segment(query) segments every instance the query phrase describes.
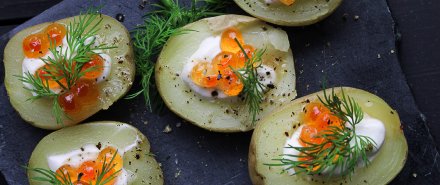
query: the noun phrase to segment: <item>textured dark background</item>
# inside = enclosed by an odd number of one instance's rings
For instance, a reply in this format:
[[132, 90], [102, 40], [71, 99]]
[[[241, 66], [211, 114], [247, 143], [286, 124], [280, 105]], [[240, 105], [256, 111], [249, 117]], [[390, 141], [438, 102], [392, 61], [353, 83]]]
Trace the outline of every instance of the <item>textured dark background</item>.
[[[302, 96], [318, 90], [324, 75], [332, 86], [344, 85], [365, 89], [380, 96], [399, 112], [410, 149], [407, 162], [404, 169], [392, 184], [438, 184], [440, 180], [439, 156], [432, 138], [439, 142], [440, 125], [435, 123], [440, 117], [436, 110], [440, 97], [439, 89], [440, 75], [440, 53], [435, 51], [440, 45], [438, 31], [440, 30], [439, 1], [433, 0], [376, 0], [346, 1], [331, 17], [316, 25], [299, 28], [284, 28], [289, 33], [296, 60], [297, 82], [298, 95]], [[118, 102], [109, 110], [100, 112], [88, 120], [112, 120], [128, 122], [134, 125], [147, 135], [164, 172], [166, 184], [250, 184], [247, 169], [247, 152], [251, 133], [225, 134], [211, 133], [186, 123], [167, 110], [162, 116], [148, 113], [140, 98], [132, 101], [122, 100]], [[143, 9], [139, 8], [141, 0], [116, 1], [66, 0], [15, 28], [18, 25], [60, 1], [56, 0], [0, 0], [0, 35], [4, 34], [0, 40], [0, 51], [2, 51], [9, 38], [15, 33], [28, 26], [75, 15], [92, 3], [104, 5], [102, 12], [114, 17], [119, 13], [125, 14], [124, 24], [130, 29], [142, 22], [142, 15], [149, 11], [149, 6]], [[20, 166], [26, 164], [35, 145], [49, 132], [35, 128], [22, 121], [10, 104], [3, 84], [4, 68], [0, 63], [0, 169], [9, 184], [28, 184], [24, 171]], [[169, 124], [174, 130], [167, 135], [161, 131]], [[243, 14], [237, 7], [231, 6], [228, 11]]]

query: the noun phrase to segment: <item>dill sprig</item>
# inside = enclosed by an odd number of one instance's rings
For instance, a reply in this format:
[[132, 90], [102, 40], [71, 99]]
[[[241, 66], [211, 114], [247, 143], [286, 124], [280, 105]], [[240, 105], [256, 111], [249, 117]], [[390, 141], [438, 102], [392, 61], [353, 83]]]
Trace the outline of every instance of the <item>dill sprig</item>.
[[59, 93], [54, 92], [50, 89], [48, 79], [55, 81], [61, 88], [61, 92], [70, 91], [71, 87], [86, 73], [97, 69], [93, 67], [86, 70], [81, 70], [84, 64], [90, 61], [92, 55], [97, 53], [102, 50], [111, 49], [115, 47], [109, 47], [103, 44], [95, 46], [95, 42], [96, 38], [94, 37], [100, 29], [99, 26], [103, 19], [97, 11], [89, 10], [85, 14], [81, 13], [78, 17], [73, 19], [67, 26], [66, 37], [68, 49], [63, 50], [61, 46], [57, 48], [57, 44], [49, 38], [50, 42], [49, 52], [53, 55], [46, 58], [40, 58], [48, 67], [43, 68], [46, 80], [44, 80], [38, 75], [33, 75], [28, 72], [21, 76], [17, 76], [19, 80], [32, 86], [32, 88], [23, 87], [35, 95], [27, 99], [33, 101], [41, 98], [48, 97], [53, 99], [52, 113], [55, 118], [57, 123], [62, 123], [63, 116], [68, 117], [64, 112], [58, 102]]
[[[71, 178], [69, 174], [59, 173], [54, 172], [50, 170], [43, 168], [31, 168], [25, 167], [27, 171], [28, 170], [33, 171], [40, 175], [40, 176], [30, 178], [32, 179], [32, 180], [49, 183], [53, 185], [74, 185], [75, 182], [72, 182]], [[98, 175], [97, 175], [95, 184], [89, 184], [92, 185], [104, 185], [109, 182], [116, 178], [118, 174], [121, 170], [120, 170], [110, 173], [114, 168], [117, 164], [113, 164], [113, 162], [117, 154], [117, 152], [115, 152], [115, 153], [112, 157], [109, 163], [106, 162], [105, 155], [104, 157], [104, 161], [102, 167], [98, 171]], [[76, 181], [81, 181], [81, 179], [82, 175], [79, 175]]]
[[[324, 142], [318, 144], [300, 140], [308, 145], [307, 147], [296, 147], [290, 146], [285, 148], [294, 149], [301, 153], [298, 155], [284, 154], [282, 159], [272, 159], [280, 163], [272, 164], [264, 164], [270, 166], [285, 166], [287, 170], [295, 167], [295, 174], [301, 174], [314, 175], [321, 174], [326, 170], [331, 177], [335, 172], [339, 172], [343, 177], [350, 176], [354, 173], [360, 159], [366, 167], [371, 163], [367, 156], [367, 152], [371, 151], [377, 144], [369, 137], [356, 134], [356, 124], [360, 123], [364, 116], [362, 109], [354, 99], [345, 94], [341, 87], [341, 98], [335, 94], [334, 89], [329, 95], [324, 89], [324, 97], [317, 96], [320, 102], [336, 116], [343, 121], [342, 127], [330, 126], [328, 130], [322, 131], [320, 135], [316, 136], [318, 138], [323, 138]], [[291, 160], [292, 157], [298, 160]]]
[[248, 110], [252, 117], [252, 124], [255, 124], [256, 120], [256, 116], [258, 115], [261, 110], [261, 106], [259, 105], [263, 102], [264, 96], [264, 85], [260, 82], [257, 69], [261, 67], [262, 63], [262, 57], [266, 51], [265, 49], [263, 50], [257, 49], [254, 53], [250, 58], [240, 43], [235, 37], [235, 42], [237, 43], [245, 57], [245, 64], [243, 68], [239, 69], [232, 69], [233, 71], [239, 78], [244, 87], [242, 92], [241, 92], [244, 97], [245, 102], [248, 106]]
[[145, 102], [151, 112], [153, 107], [161, 107], [163, 103], [158, 95], [157, 91], [153, 87], [155, 83], [154, 74], [155, 61], [162, 48], [170, 37], [186, 33], [192, 30], [181, 29], [183, 26], [203, 18], [222, 14], [216, 12], [225, 7], [230, 2], [221, 0], [193, 0], [190, 6], [188, 7], [180, 5], [178, 0], [162, 0], [157, 4], [153, 4], [157, 9], [147, 14], [143, 24], [135, 29], [133, 33], [133, 41], [137, 73], [141, 78], [140, 82], [142, 89], [134, 93], [127, 96], [126, 99], [132, 99], [143, 93]]
[[49, 183], [53, 185], [73, 185], [73, 182], [72, 182], [70, 177], [69, 174], [65, 175], [64, 173], [60, 174], [54, 172], [50, 170], [42, 168], [32, 168], [32, 169], [25, 167], [28, 170], [34, 171], [35, 172], [41, 175], [42, 176], [34, 177], [33, 176], [32, 180]]

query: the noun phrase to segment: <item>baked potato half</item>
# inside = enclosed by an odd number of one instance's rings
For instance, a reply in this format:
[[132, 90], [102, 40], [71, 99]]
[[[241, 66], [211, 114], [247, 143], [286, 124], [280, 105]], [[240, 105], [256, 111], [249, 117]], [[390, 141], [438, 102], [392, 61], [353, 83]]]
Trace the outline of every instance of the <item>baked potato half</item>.
[[[18, 76], [24, 76], [22, 64], [25, 57], [23, 46], [24, 39], [28, 36], [44, 29], [52, 23], [44, 23], [27, 28], [19, 32], [14, 36], [10, 40], [6, 46], [4, 53], [5, 77], [5, 85], [12, 105], [24, 120], [37, 127], [45, 129], [57, 129], [79, 123], [102, 109], [108, 109], [113, 103], [124, 95], [130, 88], [134, 79], [135, 70], [131, 40], [127, 29], [119, 22], [111, 17], [105, 15], [99, 14], [92, 24], [97, 24], [101, 17], [103, 21], [98, 24], [99, 30], [95, 36], [96, 41], [107, 46], [113, 46], [117, 48], [102, 50], [102, 53], [107, 54], [111, 59], [111, 69], [109, 74], [103, 82], [97, 84], [99, 95], [96, 105], [85, 107], [78, 112], [68, 118], [64, 117], [62, 123], [57, 123], [56, 119], [52, 111], [54, 98], [46, 97], [41, 98], [34, 101], [27, 101], [33, 97], [31, 91], [24, 89], [24, 85]], [[74, 19], [78, 20], [80, 16], [77, 16], [55, 21], [67, 27]]]
[[267, 1], [273, 2], [273, 0], [234, 0], [240, 7], [248, 13], [258, 18], [271, 23], [284, 26], [304, 26], [308, 25], [313, 24], [322, 20], [334, 12], [337, 7], [341, 4], [342, 0], [295, 0], [293, 4], [288, 6], [278, 2], [270, 3]]
[[[357, 168], [351, 176], [351, 181], [348, 177], [344, 178], [340, 176], [309, 176], [301, 174], [297, 175], [290, 175], [287, 173], [281, 173], [285, 167], [277, 166], [268, 166], [267, 164], [277, 163], [272, 160], [280, 157], [283, 153], [283, 149], [287, 140], [299, 126], [303, 110], [308, 103], [318, 101], [317, 96], [323, 97], [323, 92], [318, 92], [298, 99], [267, 116], [261, 121], [257, 125], [253, 134], [249, 151], [249, 171], [253, 184], [260, 185], [266, 184], [275, 185], [291, 185], [332, 184], [336, 185], [349, 183], [350, 184], [387, 184], [399, 173], [405, 164], [408, 150], [407, 142], [402, 129], [400, 120], [397, 112], [393, 109], [382, 99], [368, 92], [354, 88], [344, 87], [343, 90], [346, 95], [353, 98], [360, 106], [364, 112], [378, 120], [382, 121], [385, 127], [385, 138], [384, 142], [373, 161], [367, 167]], [[341, 88], [335, 88], [334, 90], [337, 96], [341, 96]], [[331, 93], [331, 89], [327, 89], [328, 94]]]
[[264, 95], [264, 100], [261, 104], [261, 111], [257, 118], [259, 119], [272, 112], [275, 108], [293, 100], [296, 96], [295, 83], [295, 74], [293, 57], [287, 34], [283, 30], [272, 27], [255, 18], [238, 15], [225, 15], [204, 19], [187, 25], [182, 29], [191, 30], [186, 33], [170, 38], [164, 47], [158, 59], [155, 69], [155, 75], [157, 87], [160, 94], [168, 108], [183, 118], [200, 127], [211, 131], [222, 132], [241, 132], [250, 130], [254, 128], [252, 121], [252, 115], [248, 113], [248, 108], [246, 104], [242, 99], [234, 101], [229, 99], [211, 98], [204, 97], [192, 90], [190, 86], [183, 80], [182, 72], [186, 64], [190, 62], [189, 58], [193, 55], [205, 39], [212, 36], [218, 36], [226, 29], [232, 27], [238, 28], [242, 34], [245, 42], [250, 44], [257, 49], [266, 49], [263, 59], [263, 64], [273, 68], [276, 75], [276, 79], [273, 88], [267, 91]]
[[[121, 154], [123, 164], [118, 176], [114, 179], [117, 179], [116, 184], [131, 184], [135, 185], [146, 184], [156, 184], [160, 185], [164, 183], [163, 175], [160, 167], [150, 150], [150, 144], [146, 137], [137, 129], [127, 124], [118, 122], [108, 121], [101, 121], [84, 124], [61, 129], [54, 132], [43, 138], [37, 145], [32, 153], [29, 161], [27, 173], [30, 185], [34, 185], [51, 184], [35, 180], [36, 177], [42, 177], [42, 175], [33, 170], [38, 168], [50, 170], [54, 167], [57, 168], [65, 163], [69, 163], [79, 171], [78, 167], [73, 164], [76, 156], [80, 156], [84, 159], [89, 157], [90, 153], [104, 151], [107, 145], [116, 148], [118, 153]], [[84, 173], [80, 179], [88, 183], [85, 179], [88, 174]], [[119, 168], [119, 164], [115, 162], [115, 168]], [[117, 182], [120, 179], [126, 180], [126, 182]], [[71, 177], [75, 182], [78, 177]], [[106, 157], [113, 157], [111, 155]]]

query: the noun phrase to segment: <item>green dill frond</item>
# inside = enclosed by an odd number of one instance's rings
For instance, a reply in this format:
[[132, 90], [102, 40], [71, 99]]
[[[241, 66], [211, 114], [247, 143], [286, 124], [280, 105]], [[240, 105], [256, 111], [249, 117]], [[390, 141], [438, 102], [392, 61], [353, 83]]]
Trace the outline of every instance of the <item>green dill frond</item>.
[[[364, 115], [362, 110], [358, 103], [353, 98], [346, 95], [341, 87], [341, 95], [338, 97], [332, 88], [330, 95], [324, 90], [324, 97], [317, 96], [320, 102], [336, 116], [343, 121], [342, 127], [331, 126], [326, 130], [321, 132], [322, 134], [318, 135], [317, 138], [323, 138], [325, 142], [318, 144], [312, 143], [302, 140], [301, 141], [307, 144], [307, 147], [296, 147], [290, 146], [286, 148], [294, 149], [300, 152], [300, 155], [281, 155], [282, 158], [272, 159], [278, 163], [270, 164], [264, 164], [270, 166], [283, 166], [288, 169], [295, 168], [295, 174], [316, 175], [328, 171], [330, 177], [338, 171], [343, 177], [347, 176], [351, 178], [358, 164], [359, 158], [367, 167], [370, 163], [366, 153], [376, 147], [376, 143], [369, 137], [357, 134], [355, 125], [361, 122]], [[298, 159], [302, 158], [306, 160], [292, 160], [285, 157], [294, 157]]]
[[133, 33], [133, 41], [137, 74], [141, 76], [141, 80], [140, 82], [142, 89], [137, 91], [134, 93], [127, 96], [126, 99], [131, 99], [136, 97], [141, 94], [144, 96], [144, 100], [150, 111], [153, 111], [153, 107], [162, 107], [163, 103], [158, 95], [157, 90], [153, 87], [155, 83], [154, 74], [155, 61], [162, 48], [170, 37], [190, 32], [192, 30], [187, 30], [180, 28], [186, 25], [206, 17], [220, 15], [221, 13], [216, 12], [225, 7], [228, 2], [217, 0], [201, 0], [199, 1], [193, 0], [190, 6], [188, 7], [180, 5], [178, 0], [162, 0], [158, 3], [152, 5], [157, 9], [147, 14], [142, 25], [136, 28]]
[[255, 124], [257, 115], [261, 112], [261, 108], [260, 104], [263, 102], [264, 96], [263, 90], [265, 89], [264, 85], [260, 82], [257, 69], [262, 66], [262, 57], [267, 50], [256, 50], [251, 58], [248, 56], [243, 47], [235, 37], [235, 42], [237, 43], [244, 55], [246, 60], [244, 68], [240, 69], [232, 69], [239, 78], [241, 82], [244, 86], [242, 93], [245, 98], [245, 103], [247, 104], [249, 113], [252, 115], [252, 124]]
[[28, 170], [35, 172], [41, 176], [33, 177], [32, 176], [31, 180], [49, 183], [53, 185], [73, 185], [73, 183], [69, 174], [65, 175], [64, 173], [60, 174], [54, 172], [50, 170], [42, 168], [31, 168], [25, 167], [27, 171]]

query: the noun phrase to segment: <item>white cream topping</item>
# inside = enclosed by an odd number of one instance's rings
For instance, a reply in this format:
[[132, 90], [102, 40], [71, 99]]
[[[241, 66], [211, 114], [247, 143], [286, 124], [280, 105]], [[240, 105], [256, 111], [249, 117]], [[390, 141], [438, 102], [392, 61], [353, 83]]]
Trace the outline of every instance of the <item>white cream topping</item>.
[[278, 0], [265, 0], [265, 2], [266, 4], [270, 4], [278, 2]]
[[77, 149], [72, 151], [64, 154], [54, 155], [48, 157], [47, 159], [50, 170], [55, 171], [62, 166], [66, 164], [71, 166], [77, 168], [81, 165], [81, 163], [92, 160], [94, 160], [98, 157], [100, 150], [94, 145], [89, 144], [82, 147], [85, 150]]
[[117, 177], [116, 180], [115, 185], [128, 185], [129, 181], [129, 175], [130, 175], [127, 170], [123, 169], [121, 169], [120, 173]]
[[[212, 98], [212, 92], [217, 90], [218, 95], [215, 97], [221, 99], [228, 98], [232, 98], [221, 91], [214, 88], [207, 88], [201, 87], [194, 83], [191, 78], [191, 74], [193, 67], [202, 62], [206, 62], [211, 63], [214, 58], [221, 52], [220, 44], [221, 40], [221, 36], [212, 36], [203, 40], [200, 45], [196, 52], [189, 58], [182, 71], [181, 77], [188, 85], [194, 92], [206, 98]], [[276, 79], [276, 74], [274, 69], [263, 64], [260, 68], [257, 68], [257, 71], [260, 78], [260, 82], [266, 87], [269, 84], [274, 84]]]
[[[261, 65], [261, 67], [257, 68], [257, 75], [258, 73], [260, 83], [264, 85], [263, 86], [267, 88], [267, 85], [272, 84], [274, 84], [276, 79], [276, 74], [274, 69], [270, 67], [265, 65]], [[263, 89], [264, 92], [267, 89]]]
[[[357, 135], [360, 135], [370, 137], [376, 144], [372, 151], [367, 152], [367, 156], [370, 162], [374, 160], [378, 152], [383, 144], [385, 140], [385, 127], [383, 123], [379, 120], [371, 117], [364, 113], [364, 118], [355, 126]], [[287, 148], [291, 146], [294, 147], [303, 147], [299, 142], [301, 131], [304, 125], [302, 125], [292, 134], [291, 138], [288, 138], [284, 146], [283, 153], [285, 155], [298, 155], [301, 153], [295, 149]], [[358, 159], [358, 167], [364, 167], [364, 163], [363, 163], [362, 159]], [[287, 172], [292, 175], [296, 172], [293, 168], [289, 169], [286, 168]], [[333, 172], [334, 175], [340, 175], [343, 170], [340, 169]], [[292, 160], [298, 160], [296, 157], [284, 156], [284, 158]], [[330, 170], [324, 170], [322, 174], [329, 174]], [[350, 143], [350, 146], [353, 146], [355, 141], [353, 139]], [[347, 122], [346, 126], [350, 128], [352, 127]]]
[[[45, 65], [45, 62], [40, 58], [31, 58], [25, 57], [22, 63], [22, 66], [23, 76], [25, 76], [25, 73], [29, 72], [30, 74], [35, 75], [36, 71]], [[101, 52], [103, 51], [97, 51], [104, 61], [103, 72], [97, 79], [97, 83], [99, 83], [103, 81], [110, 75], [111, 69], [111, 65], [112, 61], [110, 56], [107, 54]], [[68, 45], [67, 39], [65, 36], [62, 41], [62, 45], [57, 47], [57, 51], [60, 51], [61, 54], [64, 55], [67, 53], [67, 55], [69, 55], [71, 51]], [[91, 45], [97, 45], [96, 40], [97, 37], [91, 36], [93, 37], [90, 37], [85, 40], [85, 44], [89, 44], [94, 41], [95, 41], [95, 43]], [[52, 52], [48, 51], [48, 52], [45, 56], [41, 57], [45, 59], [51, 58], [54, 58]], [[28, 88], [33, 89], [33, 85], [26, 83], [23, 82], [24, 86]], [[62, 90], [60, 89], [52, 89], [53, 92], [58, 93]], [[35, 92], [33, 95], [36, 96]]]

